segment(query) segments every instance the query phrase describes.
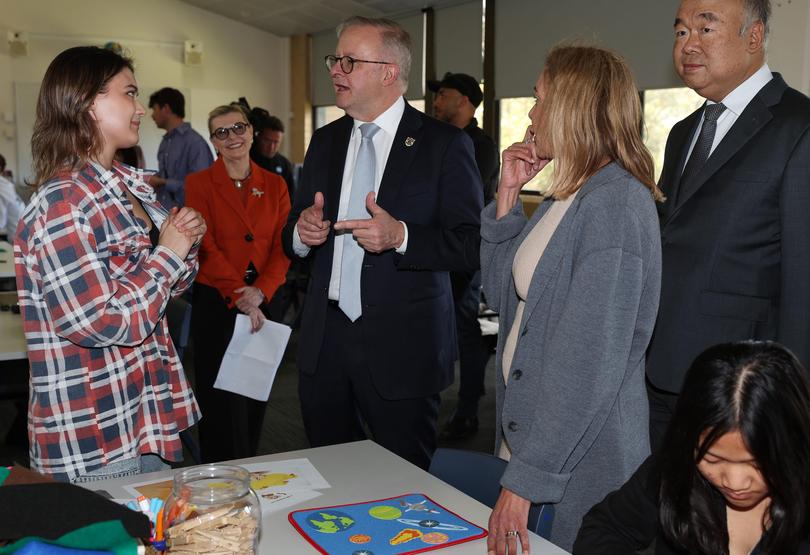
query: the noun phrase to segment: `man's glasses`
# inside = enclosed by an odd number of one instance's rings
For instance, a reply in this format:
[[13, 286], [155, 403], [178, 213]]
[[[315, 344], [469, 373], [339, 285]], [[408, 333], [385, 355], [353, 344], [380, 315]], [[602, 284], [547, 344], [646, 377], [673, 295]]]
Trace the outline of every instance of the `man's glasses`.
[[249, 123], [241, 122], [237, 122], [232, 125], [228, 127], [221, 127], [214, 130], [211, 134], [211, 138], [215, 137], [220, 140], [225, 140], [229, 135], [232, 131], [236, 136], [242, 136], [250, 125]]
[[348, 74], [352, 72], [355, 64], [359, 62], [377, 64], [393, 64], [392, 62], [378, 61], [365, 60], [353, 58], [349, 56], [342, 56], [328, 55], [324, 58], [327, 69], [331, 71], [338, 62], [343, 73]]

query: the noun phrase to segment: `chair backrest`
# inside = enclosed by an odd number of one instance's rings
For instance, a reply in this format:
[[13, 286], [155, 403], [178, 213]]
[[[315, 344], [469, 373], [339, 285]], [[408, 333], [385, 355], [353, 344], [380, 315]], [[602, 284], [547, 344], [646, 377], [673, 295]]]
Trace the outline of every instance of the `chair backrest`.
[[170, 335], [174, 344], [179, 357], [182, 359], [184, 350], [188, 343], [190, 333], [192, 304], [180, 297], [176, 297], [169, 300], [166, 309], [166, 314]]
[[[445, 448], [440, 448], [434, 453], [429, 470], [431, 474], [487, 506], [494, 507], [501, 492], [500, 480], [508, 463], [502, 459], [485, 453]], [[531, 505], [527, 528], [545, 538], [549, 538], [554, 516], [554, 505]]]

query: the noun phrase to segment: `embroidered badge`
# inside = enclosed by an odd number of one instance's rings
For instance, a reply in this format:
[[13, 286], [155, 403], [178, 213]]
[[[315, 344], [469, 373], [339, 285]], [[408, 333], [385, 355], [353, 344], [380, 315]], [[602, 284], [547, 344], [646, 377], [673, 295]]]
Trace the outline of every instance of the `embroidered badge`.
[[251, 192], [252, 195], [257, 197], [261, 197], [264, 193], [265, 192], [254, 187]]

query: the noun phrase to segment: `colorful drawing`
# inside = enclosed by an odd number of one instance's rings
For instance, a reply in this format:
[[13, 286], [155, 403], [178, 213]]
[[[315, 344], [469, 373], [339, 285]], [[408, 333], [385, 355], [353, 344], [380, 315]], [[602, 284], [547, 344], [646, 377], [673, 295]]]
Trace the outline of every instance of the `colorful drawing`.
[[395, 536], [389, 540], [389, 545], [399, 545], [413, 540], [422, 537], [422, 532], [418, 530], [414, 529], [404, 529]]
[[466, 531], [468, 528], [462, 526], [439, 522], [439, 521], [431, 519], [424, 520], [410, 519], [405, 519], [401, 518], [396, 521], [409, 526], [417, 526], [423, 528], [427, 528], [435, 530], [450, 531]]
[[280, 473], [258, 472], [251, 472], [251, 488], [256, 491], [275, 486], [285, 486], [293, 479], [297, 477], [297, 475], [292, 473]]
[[449, 540], [449, 535], [439, 532], [430, 532], [425, 534], [420, 539], [425, 543], [433, 545], [439, 545], [445, 543]]
[[328, 510], [314, 512], [307, 516], [306, 521], [311, 527], [319, 532], [332, 534], [345, 531], [354, 526], [356, 521], [343, 512]]
[[371, 536], [364, 534], [357, 534], [350, 537], [349, 540], [351, 543], [358, 544], [363, 544], [368, 543], [372, 540]]
[[173, 486], [173, 479], [150, 483], [145, 483], [138, 485], [134, 485], [134, 490], [138, 492], [138, 495], [142, 495], [147, 498], [152, 498], [167, 499], [172, 490]]
[[402, 511], [395, 507], [391, 506], [382, 505], [372, 507], [368, 510], [369, 515], [376, 519], [383, 520], [395, 520], [402, 516]]
[[430, 508], [426, 506], [427, 501], [425, 500], [421, 501], [417, 503], [411, 503], [404, 500], [400, 500], [400, 505], [405, 508], [404, 512], [416, 511], [417, 512], [427, 512], [433, 514], [439, 514], [439, 512]]

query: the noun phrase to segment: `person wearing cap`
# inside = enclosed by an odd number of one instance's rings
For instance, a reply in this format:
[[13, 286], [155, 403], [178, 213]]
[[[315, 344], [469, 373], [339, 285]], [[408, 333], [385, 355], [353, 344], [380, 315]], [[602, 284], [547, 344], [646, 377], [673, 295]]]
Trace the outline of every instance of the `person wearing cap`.
[[[474, 435], [478, 429], [478, 402], [484, 391], [485, 367], [490, 354], [483, 340], [478, 318], [481, 282], [480, 271], [451, 273], [459, 347], [460, 381], [458, 406], [440, 434], [441, 438], [447, 440], [465, 439]], [[465, 131], [473, 141], [477, 166], [484, 186], [484, 201], [486, 206], [494, 197], [499, 173], [499, 160], [498, 151], [494, 141], [480, 129], [473, 114], [484, 98], [480, 86], [475, 78], [467, 74], [447, 72], [441, 81], [427, 81], [427, 87], [436, 94], [433, 101], [434, 116]]]

